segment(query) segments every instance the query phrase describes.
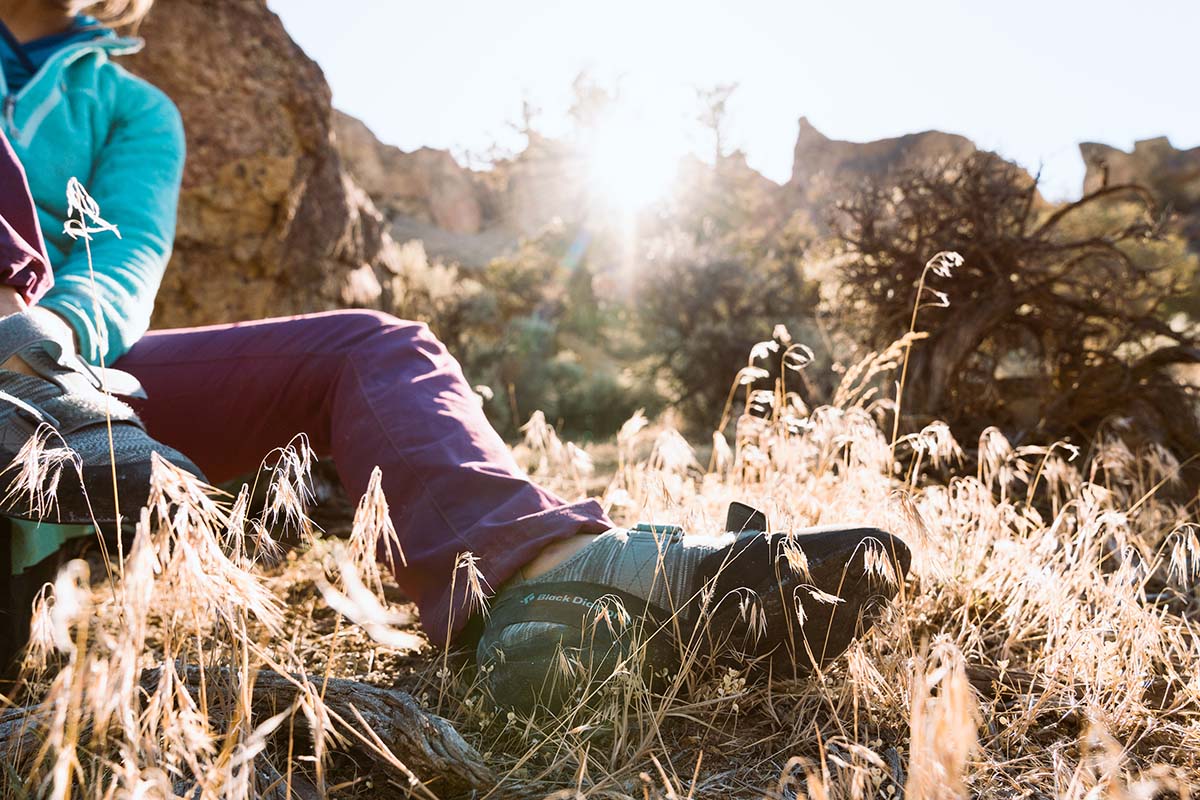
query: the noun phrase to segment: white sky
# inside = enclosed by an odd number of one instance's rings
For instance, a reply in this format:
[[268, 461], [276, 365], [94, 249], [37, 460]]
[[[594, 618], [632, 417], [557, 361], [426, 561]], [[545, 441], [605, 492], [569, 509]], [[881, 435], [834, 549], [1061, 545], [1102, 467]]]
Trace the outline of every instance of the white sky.
[[515, 0], [511, 2], [447, 0], [269, 0], [295, 39], [325, 69], [338, 107], [364, 120], [382, 140], [409, 150], [424, 145], [482, 154], [494, 143], [517, 149], [521, 141], [508, 124], [518, 119], [524, 96], [543, 110], [542, 127], [549, 135], [565, 132], [571, 80], [584, 68], [602, 83], [620, 86], [640, 123], [681, 150], [708, 152], [695, 122], [694, 88], [735, 81], [740, 84], [731, 107], [731, 143], [747, 152], [750, 164], [780, 182], [789, 176], [798, 117], [805, 114], [821, 132], [836, 139], [865, 140], [930, 129], [960, 133], [1034, 170], [1042, 166], [1045, 193], [1054, 199], [1078, 194], [1084, 170], [1075, 144], [1082, 140], [1101, 141], [1127, 149], [1138, 139], [1167, 134], [1178, 148], [1200, 146], [1200, 45], [1200, 0], [906, 0], [729, 0]]

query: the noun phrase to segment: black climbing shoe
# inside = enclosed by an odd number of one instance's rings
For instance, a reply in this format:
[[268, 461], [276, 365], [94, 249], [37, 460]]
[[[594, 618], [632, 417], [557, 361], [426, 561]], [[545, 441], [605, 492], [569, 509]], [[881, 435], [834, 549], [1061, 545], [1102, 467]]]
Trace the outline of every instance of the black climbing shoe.
[[510, 583], [496, 596], [477, 647], [477, 658], [496, 704], [525, 711], [541, 706], [557, 711], [579, 690], [613, 679], [623, 672], [638, 672], [650, 683], [679, 671], [682, 654], [692, 652], [732, 663], [771, 663], [775, 675], [802, 674], [837, 657], [873, 623], [875, 611], [895, 595], [910, 566], [910, 551], [898, 537], [868, 527], [822, 528], [790, 533], [766, 533], [766, 519], [751, 509], [735, 503], [726, 527], [731, 531], [719, 537], [691, 537], [674, 527], [645, 525], [605, 533], [574, 556], [535, 580]]

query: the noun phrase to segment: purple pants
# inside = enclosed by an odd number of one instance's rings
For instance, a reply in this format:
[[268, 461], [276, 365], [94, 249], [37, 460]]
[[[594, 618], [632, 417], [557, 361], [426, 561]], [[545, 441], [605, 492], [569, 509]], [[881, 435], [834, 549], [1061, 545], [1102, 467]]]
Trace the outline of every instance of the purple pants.
[[0, 285], [15, 287], [27, 304], [43, 296], [53, 283], [42, 235], [24, 172], [4, 134], [0, 130]]
[[[376, 465], [382, 469], [383, 487], [407, 565], [394, 558], [396, 582], [418, 606], [423, 627], [436, 645], [449, 641], [468, 622], [466, 574], [453, 578], [459, 554], [474, 553], [484, 578], [494, 590], [549, 543], [580, 533], [598, 533], [612, 526], [596, 501], [568, 504], [525, 478], [488, 420], [456, 361], [424, 325], [372, 311], [340, 311], [289, 318], [149, 333], [114, 365], [137, 376], [148, 392], [138, 409], [152, 437], [187, 454], [215, 482], [255, 469], [270, 450], [287, 444], [298, 433], [305, 432], [318, 455], [331, 455], [350, 497], [361, 496]], [[20, 288], [33, 300], [52, 282], [43, 257], [18, 261], [24, 248], [0, 225], [0, 282]], [[15, 185], [6, 171], [0, 175], [0, 212], [32, 210], [23, 178]], [[0, 170], [5, 170], [7, 146], [0, 135]]]

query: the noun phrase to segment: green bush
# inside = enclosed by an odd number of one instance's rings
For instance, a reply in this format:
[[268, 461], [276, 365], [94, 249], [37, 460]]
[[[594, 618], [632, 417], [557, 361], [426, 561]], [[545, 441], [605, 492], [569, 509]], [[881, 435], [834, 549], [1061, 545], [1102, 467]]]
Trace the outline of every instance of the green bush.
[[799, 256], [752, 248], [728, 255], [717, 252], [699, 252], [660, 263], [642, 278], [638, 288], [638, 324], [648, 359], [667, 388], [669, 400], [680, 408], [691, 425], [710, 429], [718, 423], [729, 389], [755, 343], [771, 339], [776, 325], [781, 323], [794, 331], [807, 327], [819, 300], [814, 286], [804, 277]]

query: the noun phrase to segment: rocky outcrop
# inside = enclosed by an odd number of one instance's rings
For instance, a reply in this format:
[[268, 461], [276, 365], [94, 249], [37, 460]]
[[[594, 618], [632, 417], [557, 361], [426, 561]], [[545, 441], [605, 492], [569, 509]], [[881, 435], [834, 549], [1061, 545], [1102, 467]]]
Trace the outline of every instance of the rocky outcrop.
[[585, 181], [580, 169], [580, 156], [565, 143], [533, 134], [527, 148], [510, 158], [497, 160], [487, 172], [475, 172], [459, 165], [448, 152], [427, 147], [410, 152], [380, 142], [364, 123], [349, 115], [335, 111], [336, 144], [351, 175], [383, 212], [395, 240], [419, 239], [430, 257], [480, 268], [497, 256], [514, 249], [522, 237], [535, 235], [557, 219], [576, 219], [588, 209]]
[[454, 234], [476, 234], [485, 226], [486, 187], [482, 179], [458, 164], [449, 152], [426, 147], [410, 152], [380, 142], [363, 122], [347, 114], [336, 112], [334, 118], [338, 149], [353, 177], [389, 216], [407, 216]]
[[833, 140], [822, 134], [803, 116], [799, 121], [799, 131], [794, 151], [793, 168], [789, 186], [807, 186], [835, 180], [839, 183], [864, 178], [877, 178], [891, 171], [935, 162], [940, 159], [966, 156], [978, 149], [971, 141], [963, 136], [936, 131], [929, 131], [862, 143]]
[[1079, 145], [1086, 168], [1083, 190], [1086, 194], [1109, 184], [1138, 183], [1150, 189], [1161, 203], [1174, 213], [1182, 231], [1195, 246], [1200, 246], [1200, 147], [1184, 150], [1176, 149], [1165, 136], [1136, 142], [1131, 153], [1103, 144], [1087, 142]]
[[582, 206], [579, 176], [569, 174], [570, 154], [564, 144], [534, 136], [527, 149], [511, 158], [498, 160], [487, 172], [475, 172], [458, 164], [448, 152], [427, 147], [410, 152], [381, 142], [365, 124], [350, 115], [335, 111], [336, 145], [351, 175], [383, 212], [394, 240], [420, 239], [428, 256], [479, 268], [500, 254], [513, 250], [522, 236], [532, 236], [558, 217], [568, 218]]
[[149, 41], [145, 52], [121, 62], [167, 92], [179, 106], [186, 128], [189, 152], [181, 196], [177, 246], [157, 301], [154, 326], [161, 327], [239, 320], [348, 306], [386, 307], [396, 253], [383, 219], [366, 194], [347, 175], [334, 145], [330, 90], [319, 67], [301, 51], [263, 0], [160, 0], [138, 33]]
[[936, 131], [929, 131], [862, 143], [833, 140], [822, 134], [803, 116], [799, 121], [799, 132], [795, 146], [792, 175], [785, 187], [788, 204], [796, 211], [818, 214], [843, 192], [856, 188], [863, 180], [880, 178], [893, 171], [937, 163], [941, 160], [959, 158], [976, 151], [975, 144], [963, 136]]

